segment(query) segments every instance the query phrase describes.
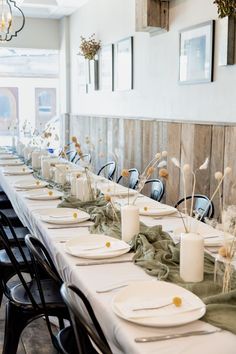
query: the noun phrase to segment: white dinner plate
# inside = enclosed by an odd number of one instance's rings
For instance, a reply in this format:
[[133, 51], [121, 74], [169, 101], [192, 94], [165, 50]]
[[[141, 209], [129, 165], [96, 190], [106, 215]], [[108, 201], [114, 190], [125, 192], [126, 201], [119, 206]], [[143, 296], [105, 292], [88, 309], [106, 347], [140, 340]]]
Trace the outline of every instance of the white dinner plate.
[[[189, 291], [181, 287], [174, 284], [162, 281], [142, 281], [130, 283], [126, 288], [121, 290], [114, 296], [112, 304], [113, 311], [120, 317], [128, 321], [145, 326], [156, 327], [169, 327], [183, 325], [194, 321], [202, 317], [205, 313], [206, 307], [200, 298]], [[169, 304], [176, 295], [182, 299], [182, 306], [177, 307], [173, 304], [165, 307], [153, 310], [149, 310], [145, 309], [140, 311], [133, 311], [136, 308], [154, 307]]]
[[163, 216], [172, 214], [177, 212], [176, 208], [164, 204], [160, 204], [154, 207], [155, 206], [149, 206], [148, 203], [145, 205], [141, 205], [143, 206], [138, 205], [139, 207], [139, 213], [140, 215], [149, 216]]
[[[76, 224], [87, 220], [91, 217], [90, 216], [89, 214], [83, 211], [77, 209], [69, 208], [52, 208], [48, 209], [45, 209], [41, 211], [40, 209], [39, 213], [40, 217], [41, 220], [51, 224], [63, 225], [68, 224]], [[75, 213], [78, 216], [74, 217]]]
[[16, 157], [10, 154], [0, 154], [0, 161], [3, 160], [9, 160], [16, 159]]
[[66, 252], [74, 256], [91, 259], [100, 259], [111, 258], [119, 256], [126, 253], [130, 251], [130, 246], [122, 240], [118, 240], [108, 236], [101, 234], [87, 234], [85, 235], [78, 235], [77, 239], [72, 239], [66, 242], [65, 246]]
[[16, 175], [28, 175], [33, 173], [33, 170], [31, 170], [27, 168], [20, 168], [18, 169], [4, 169], [4, 174], [9, 175], [15, 176]]
[[137, 191], [133, 189], [129, 189], [129, 193], [128, 190], [128, 188], [118, 188], [111, 186], [112, 187], [105, 188], [101, 188], [101, 192], [104, 194], [106, 194], [112, 196], [124, 196], [128, 197], [128, 195], [130, 196], [134, 195], [138, 193]]
[[46, 187], [48, 184], [49, 183], [44, 181], [38, 180], [34, 180], [32, 181], [19, 181], [14, 184], [14, 187], [18, 189], [38, 189]]
[[20, 166], [24, 165], [24, 162], [23, 162], [19, 160], [8, 160], [10, 159], [6, 160], [0, 161], [0, 166]]
[[57, 191], [51, 190], [45, 190], [41, 191], [39, 190], [34, 193], [28, 194], [25, 196], [27, 199], [34, 200], [42, 200], [40, 201], [55, 200], [60, 199], [63, 195], [63, 193]]

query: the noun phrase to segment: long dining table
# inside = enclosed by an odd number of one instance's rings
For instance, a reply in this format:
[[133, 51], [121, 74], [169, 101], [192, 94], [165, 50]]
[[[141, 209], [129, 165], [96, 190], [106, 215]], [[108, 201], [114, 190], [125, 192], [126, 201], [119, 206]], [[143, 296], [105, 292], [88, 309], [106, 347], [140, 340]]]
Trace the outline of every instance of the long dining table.
[[[63, 280], [76, 285], [82, 290], [90, 302], [114, 354], [124, 353], [129, 354], [185, 354], [197, 354], [201, 353], [216, 354], [236, 354], [236, 335], [224, 330], [220, 332], [207, 335], [188, 337], [149, 343], [135, 343], [135, 337], [152, 336], [201, 330], [211, 330], [215, 327], [203, 321], [199, 320], [178, 327], [156, 328], [138, 325], [119, 318], [112, 310], [112, 300], [114, 296], [120, 289], [102, 293], [97, 293], [98, 289], [107, 288], [115, 284], [154, 279], [143, 269], [131, 262], [109, 264], [85, 265], [83, 261], [66, 253], [64, 241], [71, 239], [76, 239], [77, 235], [89, 234], [89, 229], [86, 225], [67, 228], [65, 224], [58, 228], [53, 228], [48, 224], [42, 221], [39, 216], [40, 210], [57, 207], [59, 200], [41, 201], [30, 200], [26, 198], [28, 191], [24, 190], [17, 190], [15, 186], [16, 181], [34, 181], [33, 175], [21, 176], [14, 176], [4, 175], [3, 168], [0, 168], [0, 185], [8, 196], [17, 214], [24, 225], [46, 245]], [[170, 215], [157, 219], [145, 216], [140, 219], [149, 226], [162, 225], [163, 229], [170, 232], [181, 226], [181, 219]], [[142, 197], [147, 203], [155, 203], [146, 197]], [[210, 226], [203, 224], [205, 229], [212, 232]], [[120, 257], [121, 260], [131, 256], [128, 254]]]

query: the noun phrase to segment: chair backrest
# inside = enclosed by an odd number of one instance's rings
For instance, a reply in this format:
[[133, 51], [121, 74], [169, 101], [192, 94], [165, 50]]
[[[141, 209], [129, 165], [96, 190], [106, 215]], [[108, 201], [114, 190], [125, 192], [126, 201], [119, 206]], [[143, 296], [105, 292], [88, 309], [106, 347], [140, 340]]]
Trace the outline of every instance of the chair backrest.
[[29, 234], [25, 236], [25, 241], [26, 245], [33, 257], [41, 267], [41, 268], [45, 270], [46, 274], [47, 274], [59, 284], [61, 285], [62, 281], [47, 250], [43, 243], [37, 238], [34, 236]]
[[[208, 197], [204, 195], [196, 194], [194, 196], [194, 205], [193, 210], [198, 219], [199, 219], [204, 222], [204, 218], [213, 218], [214, 214], [214, 206], [212, 201], [210, 201]], [[175, 206], [176, 208], [181, 205], [184, 201], [185, 199], [183, 198], [177, 202]], [[188, 200], [192, 199], [192, 196], [187, 196], [186, 199]]]
[[162, 181], [158, 179], [150, 179], [146, 181], [145, 184], [151, 184], [151, 189], [150, 198], [151, 198], [159, 202], [160, 202], [163, 197], [165, 190], [165, 189], [164, 185]]
[[[137, 186], [139, 179], [139, 172], [136, 168], [132, 168], [128, 170], [129, 172], [129, 183], [128, 187], [132, 189], [135, 189]], [[121, 183], [124, 179], [124, 177], [120, 176], [117, 181], [117, 183]]]
[[66, 154], [70, 162], [74, 162], [74, 161], [78, 154], [77, 153], [75, 150], [70, 150], [66, 152]]
[[[63, 284], [61, 288], [61, 295], [69, 310], [76, 339], [78, 350], [80, 354], [100, 353], [105, 354], [113, 354], [110, 348], [103, 332], [98, 321], [90, 304], [87, 298], [80, 289], [73, 285]], [[94, 348], [98, 348], [99, 352]], [[92, 345], [92, 341], [94, 345], [96, 346]]]
[[111, 162], [108, 162], [100, 168], [100, 169], [97, 174], [98, 175], [102, 174], [100, 173], [102, 172], [104, 173], [104, 177], [105, 177], [110, 180], [114, 180], [113, 179], [116, 169], [116, 163], [113, 161], [109, 161]]
[[77, 155], [73, 162], [76, 164], [80, 163], [81, 162], [82, 162], [90, 164], [91, 162], [91, 156], [88, 152], [88, 154], [85, 154], [81, 156], [78, 155], [78, 157]]
[[[36, 303], [28, 285], [24, 278], [23, 273], [28, 273], [33, 279], [34, 273], [31, 266], [26, 257], [21, 244], [18, 239], [10, 222], [6, 216], [0, 211], [0, 241], [2, 245], [3, 249], [5, 249], [7, 256], [8, 256], [15, 274], [17, 275], [25, 290], [34, 308], [38, 307]], [[0, 280], [2, 289], [6, 297], [12, 300], [10, 294], [10, 289], [7, 283], [8, 279], [1, 277]], [[15, 252], [12, 251], [12, 248], [7, 235], [4, 229], [3, 225], [7, 225], [10, 231], [15, 242], [14, 248]], [[23, 263], [20, 264], [15, 255], [16, 253], [16, 249], [18, 249], [19, 253], [22, 257]], [[1, 268], [1, 263], [0, 266]]]

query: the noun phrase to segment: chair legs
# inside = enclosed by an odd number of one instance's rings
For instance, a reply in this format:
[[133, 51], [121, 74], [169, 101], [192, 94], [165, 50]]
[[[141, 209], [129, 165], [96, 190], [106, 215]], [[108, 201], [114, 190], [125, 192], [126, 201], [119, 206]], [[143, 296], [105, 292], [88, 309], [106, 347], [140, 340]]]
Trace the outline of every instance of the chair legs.
[[10, 302], [9, 301], [6, 305], [6, 311], [5, 328], [4, 343], [3, 350], [2, 354], [16, 354], [19, 342], [20, 337], [23, 330], [31, 320], [32, 316], [29, 314], [23, 314], [15, 305]]

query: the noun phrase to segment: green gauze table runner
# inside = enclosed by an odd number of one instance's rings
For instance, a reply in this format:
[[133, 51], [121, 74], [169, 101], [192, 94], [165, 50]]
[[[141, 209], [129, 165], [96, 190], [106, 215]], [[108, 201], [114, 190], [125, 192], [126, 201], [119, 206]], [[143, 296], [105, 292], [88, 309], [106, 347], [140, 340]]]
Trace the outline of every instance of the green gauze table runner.
[[[197, 283], [189, 283], [183, 282], [179, 275], [179, 245], [175, 245], [168, 233], [164, 232], [161, 226], [148, 227], [141, 223], [139, 234], [135, 236], [131, 242], [132, 249], [134, 252], [133, 260], [135, 264], [145, 269], [148, 274], [156, 277], [160, 280], [163, 280], [175, 283], [189, 290], [201, 298], [206, 305], [207, 309], [205, 316], [201, 319], [209, 323], [232, 332], [236, 334], [236, 271], [233, 272], [231, 280], [233, 290], [226, 294], [222, 294], [222, 287], [213, 281], [214, 273], [214, 258], [205, 252], [204, 265], [204, 281]], [[90, 217], [94, 224], [90, 229], [90, 233], [102, 233], [120, 239], [121, 233], [120, 212], [116, 214], [118, 221], [114, 216], [114, 212], [102, 196], [95, 201], [87, 202], [81, 202], [72, 198], [65, 199], [58, 207], [69, 207], [81, 209], [89, 213]]]

